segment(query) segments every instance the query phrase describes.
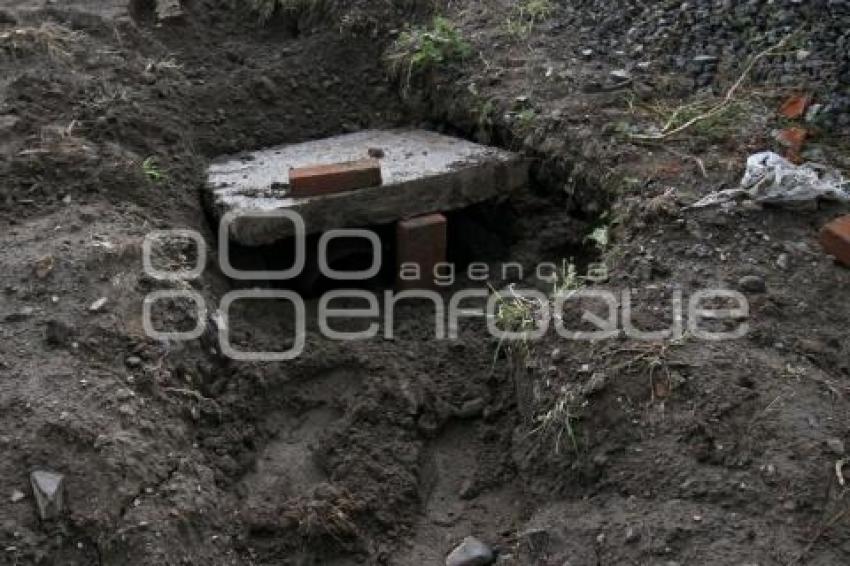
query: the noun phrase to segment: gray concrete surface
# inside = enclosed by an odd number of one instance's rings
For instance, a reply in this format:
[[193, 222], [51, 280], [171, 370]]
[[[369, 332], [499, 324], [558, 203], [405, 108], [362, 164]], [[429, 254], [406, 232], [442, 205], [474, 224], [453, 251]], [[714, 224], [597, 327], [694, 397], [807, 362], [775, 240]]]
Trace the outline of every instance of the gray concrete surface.
[[[237, 217], [230, 225], [230, 239], [248, 246], [270, 243], [292, 235], [292, 223], [287, 219], [250, 217], [251, 214], [286, 209], [298, 212], [304, 220], [308, 234], [334, 228], [361, 227], [387, 223], [424, 214], [462, 208], [479, 202], [508, 197], [511, 192], [526, 185], [528, 180], [528, 165], [525, 159], [514, 153], [423, 130], [370, 130], [300, 144], [275, 147], [237, 156], [227, 156], [214, 161], [208, 169], [207, 186], [207, 202], [217, 220], [230, 211]], [[382, 186], [338, 194], [305, 198], [287, 197], [289, 168], [348, 161], [368, 157], [371, 148], [382, 150], [384, 156], [381, 160], [384, 182]]]

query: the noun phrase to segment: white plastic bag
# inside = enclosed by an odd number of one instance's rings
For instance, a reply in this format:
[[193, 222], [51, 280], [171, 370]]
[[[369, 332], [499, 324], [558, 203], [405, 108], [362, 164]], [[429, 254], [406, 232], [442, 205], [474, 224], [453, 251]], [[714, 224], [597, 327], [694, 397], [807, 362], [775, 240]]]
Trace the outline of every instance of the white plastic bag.
[[740, 188], [720, 191], [708, 195], [696, 203], [692, 207], [705, 207], [743, 198], [747, 198], [759, 203], [790, 204], [824, 199], [850, 202], [850, 184], [837, 170], [813, 163], [807, 163], [797, 166], [774, 152], [760, 152], [749, 157]]

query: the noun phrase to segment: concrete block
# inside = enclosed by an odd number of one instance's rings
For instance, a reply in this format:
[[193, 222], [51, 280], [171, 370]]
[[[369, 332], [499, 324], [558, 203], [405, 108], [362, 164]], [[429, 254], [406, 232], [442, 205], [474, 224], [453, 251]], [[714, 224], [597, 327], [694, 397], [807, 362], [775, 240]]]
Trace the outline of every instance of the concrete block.
[[324, 195], [371, 187], [380, 186], [382, 182], [380, 162], [376, 159], [364, 159], [342, 163], [295, 168], [289, 171], [290, 197], [298, 198]]
[[[447, 222], [445, 216], [437, 213], [401, 221], [397, 225], [397, 286], [399, 290], [418, 289], [435, 289], [434, 268], [438, 264], [446, 261], [447, 243]], [[401, 279], [402, 269], [405, 264], [413, 264], [418, 266], [419, 278], [414, 280]]]
[[[230, 226], [230, 239], [247, 247], [269, 244], [292, 236], [292, 224], [288, 219], [250, 217], [251, 213], [288, 209], [302, 215], [308, 233], [319, 233], [330, 229], [388, 224], [437, 211], [447, 211], [490, 200], [507, 199], [513, 191], [528, 185], [528, 162], [518, 154], [423, 130], [370, 130], [300, 144], [281, 146], [215, 160], [208, 169], [206, 203], [215, 218], [232, 211], [237, 218]], [[293, 196], [289, 191], [289, 170], [315, 165], [325, 165], [367, 159], [371, 155], [380, 157], [383, 185], [345, 192], [304, 197]]]
[[850, 215], [845, 215], [825, 225], [821, 231], [820, 236], [820, 242], [825, 251], [846, 266], [850, 267]]

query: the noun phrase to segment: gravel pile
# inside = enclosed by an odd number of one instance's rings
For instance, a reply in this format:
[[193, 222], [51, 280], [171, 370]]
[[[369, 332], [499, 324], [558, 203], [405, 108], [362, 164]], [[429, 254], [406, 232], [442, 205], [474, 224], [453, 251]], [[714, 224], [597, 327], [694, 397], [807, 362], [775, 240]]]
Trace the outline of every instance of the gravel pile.
[[818, 102], [824, 105], [823, 114], [834, 127], [850, 127], [850, 0], [699, 0], [681, 1], [601, 0], [572, 0], [561, 4], [566, 16], [566, 28], [579, 30], [579, 48], [622, 58], [627, 66], [650, 65], [654, 68], [684, 72], [693, 78], [695, 89], [712, 84], [718, 73], [731, 74], [739, 70], [748, 57], [775, 44], [790, 34], [796, 34], [789, 49], [761, 63], [753, 73], [755, 79], [769, 84], [799, 88], [815, 94]]

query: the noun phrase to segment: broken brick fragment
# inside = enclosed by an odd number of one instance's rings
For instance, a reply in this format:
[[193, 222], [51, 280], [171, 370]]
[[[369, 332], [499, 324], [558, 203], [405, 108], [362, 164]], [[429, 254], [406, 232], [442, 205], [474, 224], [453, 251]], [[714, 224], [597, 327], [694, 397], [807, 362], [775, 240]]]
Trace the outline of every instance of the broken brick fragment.
[[850, 215], [845, 215], [825, 225], [821, 231], [820, 236], [820, 242], [825, 251], [846, 266], [850, 267]]
[[355, 161], [290, 169], [289, 175], [290, 191], [289, 196], [299, 198], [325, 195], [382, 185], [382, 180], [380, 163], [373, 158]]
[[809, 104], [810, 100], [808, 96], [802, 95], [795, 95], [785, 101], [780, 109], [780, 114], [788, 119], [797, 119], [803, 116]]
[[[436, 289], [434, 268], [439, 264], [446, 262], [447, 242], [447, 221], [444, 215], [436, 213], [397, 222], [397, 262], [398, 286], [399, 290], [422, 289]], [[418, 278], [401, 277], [411, 272], [405, 268], [413, 265], [418, 266]]]

